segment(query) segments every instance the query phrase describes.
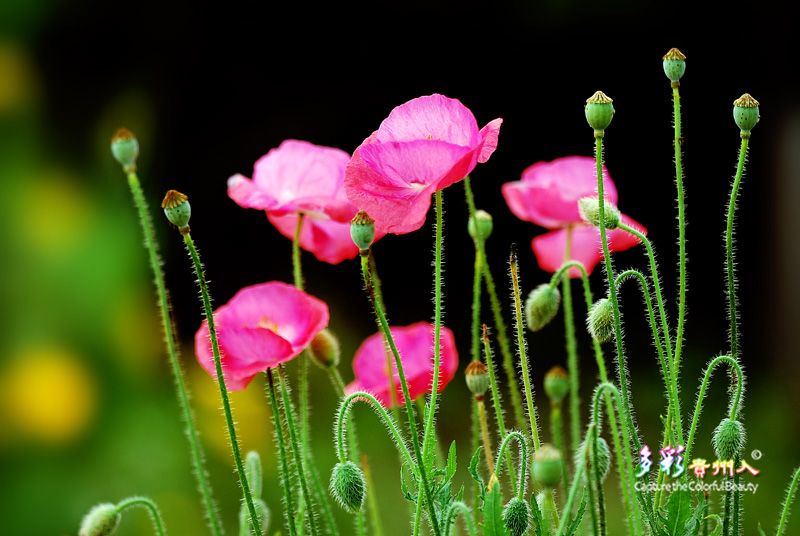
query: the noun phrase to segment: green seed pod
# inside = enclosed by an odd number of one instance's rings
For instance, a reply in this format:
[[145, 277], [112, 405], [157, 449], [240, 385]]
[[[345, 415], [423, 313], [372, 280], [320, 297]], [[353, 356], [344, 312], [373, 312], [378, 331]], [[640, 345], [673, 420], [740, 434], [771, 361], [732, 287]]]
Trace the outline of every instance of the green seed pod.
[[666, 75], [674, 85], [679, 85], [679, 82], [685, 72], [686, 64], [685, 65], [686, 56], [680, 52], [677, 48], [671, 48], [663, 58], [663, 67]]
[[737, 125], [741, 130], [741, 136], [745, 138], [750, 136], [750, 132], [759, 120], [759, 102], [754, 99], [750, 94], [745, 93], [738, 99], [734, 101], [734, 106], [733, 113], [734, 119]]
[[[601, 477], [601, 482], [605, 480], [609, 472], [611, 463], [611, 455], [609, 447], [605, 439], [598, 436], [597, 445], [597, 456], [592, 465], [599, 468]], [[587, 441], [588, 437], [583, 440], [575, 454], [574, 463], [576, 467], [581, 464], [585, 464], [587, 460], [591, 459], [592, 453], [592, 449], [591, 442]], [[584, 467], [587, 471], [591, 468], [587, 463]], [[584, 482], [586, 477], [586, 471], [584, 471]]]
[[139, 146], [138, 141], [134, 134], [125, 128], [119, 128], [112, 137], [110, 146], [112, 154], [117, 161], [122, 165], [123, 169], [126, 173], [132, 172], [136, 170], [136, 163], [139, 152]]
[[510, 536], [523, 536], [526, 532], [530, 525], [530, 520], [531, 516], [530, 507], [526, 501], [514, 497], [505, 506], [502, 516], [506, 530], [510, 533]]
[[327, 327], [315, 335], [310, 344], [309, 349], [316, 363], [325, 368], [330, 368], [338, 366], [340, 359], [340, 345], [337, 337]]
[[552, 287], [546, 283], [538, 286], [530, 292], [526, 300], [525, 307], [526, 323], [531, 331], [538, 331], [547, 325], [555, 316], [558, 311], [560, 300], [560, 291], [556, 288]]
[[586, 119], [589, 124], [595, 131], [595, 137], [602, 137], [605, 129], [609, 126], [614, 114], [613, 101], [602, 92], [598, 91], [586, 101], [585, 110]]
[[491, 235], [493, 228], [493, 220], [491, 215], [484, 210], [477, 210], [474, 219], [470, 218], [468, 222], [468, 233], [473, 240], [477, 240], [478, 238], [477, 232], [480, 231], [481, 238], [485, 241]]
[[[599, 227], [600, 223], [599, 197], [584, 197], [578, 200], [579, 210], [584, 221], [595, 227]], [[604, 216], [605, 228], [609, 230], [617, 229], [621, 216], [619, 209], [607, 200], [604, 204]]]
[[534, 478], [541, 486], [551, 488], [555, 487], [560, 480], [562, 475], [562, 468], [561, 455], [558, 449], [549, 443], [541, 444], [540, 449], [536, 451], [532, 457], [532, 467]]
[[560, 366], [555, 366], [546, 373], [544, 379], [544, 389], [551, 402], [560, 403], [564, 400], [569, 390], [569, 377], [567, 371]]
[[188, 224], [191, 216], [191, 207], [186, 195], [175, 190], [169, 190], [162, 201], [161, 206], [166, 216], [170, 223], [178, 228], [181, 233], [189, 232], [189, 228]]
[[351, 513], [356, 513], [361, 510], [365, 498], [366, 484], [365, 478], [360, 468], [356, 466], [353, 462], [348, 460], [344, 463], [337, 463], [333, 470], [330, 485], [331, 494], [344, 509]]
[[359, 211], [351, 221], [350, 233], [353, 241], [359, 250], [363, 252], [369, 249], [375, 237], [375, 231], [374, 220], [364, 211]]
[[474, 360], [465, 368], [465, 380], [468, 388], [476, 398], [485, 394], [488, 389], [490, 381], [488, 368], [481, 360]]
[[732, 420], [725, 417], [720, 423], [713, 433], [712, 440], [716, 456], [718, 460], [733, 460], [743, 452], [746, 439], [745, 430], [743, 424], [737, 420]]
[[594, 303], [589, 313], [587, 320], [588, 331], [594, 339], [601, 343], [609, 342], [614, 335], [615, 330], [614, 323], [614, 313], [613, 306], [608, 299], [602, 298]]
[[83, 519], [79, 531], [79, 536], [109, 536], [115, 531], [119, 524], [122, 515], [117, 510], [115, 505], [110, 503], [101, 503], [90, 510]]

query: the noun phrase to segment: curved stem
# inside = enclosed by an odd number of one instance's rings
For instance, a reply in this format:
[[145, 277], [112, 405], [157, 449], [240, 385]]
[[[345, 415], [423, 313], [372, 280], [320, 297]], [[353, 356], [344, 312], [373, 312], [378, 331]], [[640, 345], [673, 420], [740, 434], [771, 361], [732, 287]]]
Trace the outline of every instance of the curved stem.
[[736, 284], [733, 248], [733, 230], [737, 196], [740, 184], [743, 174], [749, 138], [742, 138], [736, 174], [732, 188], [728, 210], [726, 234], [726, 262], [728, 282], [729, 313], [730, 327], [730, 354], [734, 359], [738, 359], [738, 321], [736, 291]]
[[145, 507], [148, 511], [153, 522], [155, 531], [159, 536], [165, 536], [165, 530], [163, 520], [157, 507], [151, 499], [144, 497], [132, 497], [125, 499], [116, 505], [116, 512], [121, 513], [126, 509], [131, 507], [140, 506]]
[[777, 531], [775, 536], [782, 536], [785, 529], [785, 525], [789, 515], [790, 506], [793, 500], [800, 474], [800, 468], [796, 468], [793, 478], [787, 490], [787, 493], [784, 501], [782, 513]]
[[231, 408], [223, 372], [210, 295], [202, 264], [190, 234], [188, 230], [182, 234], [187, 248], [193, 261], [199, 287], [201, 291], [202, 301], [204, 306], [215, 365], [215, 369], [227, 425], [229, 437], [239, 479], [249, 511], [252, 525], [256, 535], [262, 534], [261, 525], [256, 512], [254, 503], [246, 477], [241, 455]]
[[674, 362], [675, 370], [679, 371], [683, 339], [685, 317], [686, 271], [685, 228], [686, 224], [685, 207], [685, 196], [683, 184], [682, 153], [681, 119], [679, 85], [673, 85], [674, 129], [674, 142], [676, 182], [678, 207], [679, 247], [679, 308], [677, 330], [675, 343]]
[[519, 431], [511, 431], [505, 436], [498, 452], [495, 476], [499, 477], [501, 471], [502, 463], [508, 443], [512, 439], [516, 439], [520, 446], [521, 456], [519, 471], [519, 482], [517, 492], [517, 498], [522, 500], [525, 490], [526, 474], [528, 466], [527, 462], [528, 450], [527, 440]]
[[451, 504], [449, 508], [447, 517], [449, 518], [455, 519], [460, 511], [466, 523], [469, 536], [476, 536], [476, 534], [470, 511], [466, 504], [460, 501], [458, 501]]

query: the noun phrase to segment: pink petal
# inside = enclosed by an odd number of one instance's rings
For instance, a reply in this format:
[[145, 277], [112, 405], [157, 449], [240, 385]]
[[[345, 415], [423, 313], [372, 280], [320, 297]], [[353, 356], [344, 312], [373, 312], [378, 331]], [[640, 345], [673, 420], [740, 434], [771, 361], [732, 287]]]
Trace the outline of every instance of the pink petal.
[[[300, 238], [300, 248], [313, 253], [318, 260], [332, 264], [337, 264], [347, 259], [351, 259], [358, 255], [359, 250], [354, 244], [350, 234], [350, 223], [341, 223], [331, 220], [327, 220], [306, 216]], [[283, 235], [292, 240], [294, 239], [298, 217], [296, 214], [279, 216], [268, 211], [267, 216], [269, 220], [279, 231]], [[376, 239], [380, 237], [376, 235]]]
[[232, 175], [228, 180], [228, 194], [231, 199], [244, 208], [253, 208], [265, 210], [278, 206], [277, 200], [268, 193], [257, 188], [254, 182], [240, 174]]
[[485, 163], [497, 148], [499, 136], [499, 131], [503, 120], [500, 117], [487, 124], [480, 132], [483, 141], [478, 159], [478, 163]]
[[451, 99], [438, 94], [416, 98], [395, 108], [382, 123], [377, 133], [377, 142], [403, 142], [428, 139], [437, 140], [466, 147], [475, 147], [482, 141], [477, 123], [472, 112], [456, 99]]

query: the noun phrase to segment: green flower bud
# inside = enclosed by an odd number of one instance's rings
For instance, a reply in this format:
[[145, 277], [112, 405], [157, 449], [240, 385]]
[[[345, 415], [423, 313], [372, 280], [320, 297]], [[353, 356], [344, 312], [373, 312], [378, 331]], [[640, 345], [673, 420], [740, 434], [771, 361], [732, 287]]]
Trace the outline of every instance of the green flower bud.
[[364, 252], [368, 250], [374, 240], [375, 234], [374, 220], [364, 211], [359, 211], [351, 221], [350, 233], [353, 241], [360, 251]]
[[[270, 519], [270, 512], [265, 502], [261, 498], [253, 501], [254, 506], [262, 528], [262, 536], [266, 535], [268, 530]], [[245, 524], [249, 524], [249, 520], [250, 516], [249, 509], [246, 503], [242, 503], [240, 506], [239, 518], [240, 526], [245, 526]], [[249, 530], [246, 534], [250, 534]]]
[[549, 284], [541, 284], [530, 292], [525, 304], [526, 323], [531, 331], [538, 331], [547, 325], [555, 316], [558, 310], [560, 302], [560, 293], [558, 289], [550, 286]]
[[605, 480], [609, 472], [611, 461], [611, 455], [609, 447], [605, 439], [598, 436], [597, 445], [597, 455], [591, 466], [585, 462], [592, 459], [592, 447], [591, 442], [587, 441], [588, 437], [585, 437], [576, 452], [574, 461], [575, 467], [583, 463], [585, 468], [584, 475], [585, 482], [587, 471], [594, 467], [599, 467], [601, 478], [601, 482]]
[[562, 468], [561, 455], [558, 449], [549, 443], [541, 444], [540, 449], [535, 452], [532, 458], [532, 467], [534, 478], [541, 486], [552, 488], [560, 481], [562, 474]]
[[594, 303], [589, 313], [587, 320], [588, 331], [594, 339], [601, 343], [609, 342], [615, 333], [613, 304], [607, 299], [603, 298]]
[[750, 132], [759, 120], [759, 102], [754, 99], [750, 94], [745, 93], [738, 99], [734, 101], [734, 106], [733, 113], [734, 119], [737, 125], [741, 130], [741, 135], [744, 139], [750, 137]]
[[262, 497], [263, 481], [263, 474], [261, 460], [257, 451], [249, 451], [246, 456], [245, 464], [246, 476], [253, 497], [258, 498]]
[[125, 128], [119, 128], [111, 139], [111, 152], [115, 159], [122, 165], [123, 169], [127, 174], [136, 170], [136, 161], [139, 154], [139, 146], [138, 141], [134, 134]]
[[331, 494], [344, 509], [351, 513], [356, 513], [361, 510], [365, 498], [366, 484], [365, 478], [360, 468], [356, 466], [353, 462], [348, 460], [344, 463], [337, 463], [333, 469], [330, 486]]
[[191, 207], [187, 196], [175, 190], [169, 190], [162, 201], [161, 206], [166, 216], [170, 223], [178, 228], [181, 233], [189, 232], [189, 228], [188, 224], [191, 216]]
[[79, 536], [107, 536], [112, 534], [118, 526], [121, 518], [121, 514], [117, 510], [115, 505], [110, 503], [102, 503], [92, 508], [83, 519], [79, 531]]
[[[599, 197], [584, 197], [578, 200], [579, 210], [584, 221], [595, 227], [599, 227], [600, 223], [599, 201]], [[605, 200], [604, 207], [604, 216], [605, 228], [609, 230], [617, 229], [621, 216], [619, 209], [611, 203]]]
[[493, 228], [493, 220], [491, 215], [484, 210], [477, 210], [475, 214], [475, 218], [470, 218], [468, 222], [468, 233], [473, 240], [478, 240], [478, 231], [480, 231], [480, 237], [485, 241], [491, 235]]
[[315, 335], [310, 344], [309, 349], [316, 363], [325, 368], [330, 368], [338, 366], [340, 359], [340, 347], [338, 339], [327, 327]]
[[548, 397], [552, 402], [561, 403], [566, 396], [569, 390], [569, 377], [567, 371], [560, 366], [555, 366], [548, 371], [544, 378], [544, 389]]
[[481, 397], [481, 399], [488, 389], [490, 381], [488, 368], [481, 360], [474, 360], [468, 364], [465, 370], [465, 379], [468, 388], [476, 398]]
[[526, 532], [530, 525], [530, 520], [531, 516], [530, 507], [527, 502], [515, 497], [508, 502], [503, 511], [502, 516], [506, 530], [510, 533], [510, 536], [523, 536]]
[[614, 111], [612, 100], [600, 91], [598, 91], [586, 101], [585, 110], [586, 119], [589, 124], [595, 131], [595, 137], [602, 137], [605, 130], [613, 119]]
[[686, 66], [685, 61], [687, 57], [676, 48], [671, 48], [663, 58], [663, 66], [665, 74], [670, 80], [674, 86], [677, 86], [685, 71]]
[[713, 433], [712, 441], [716, 455], [718, 460], [733, 460], [743, 452], [746, 439], [745, 430], [743, 424], [737, 420], [732, 420], [725, 417], [720, 423]]

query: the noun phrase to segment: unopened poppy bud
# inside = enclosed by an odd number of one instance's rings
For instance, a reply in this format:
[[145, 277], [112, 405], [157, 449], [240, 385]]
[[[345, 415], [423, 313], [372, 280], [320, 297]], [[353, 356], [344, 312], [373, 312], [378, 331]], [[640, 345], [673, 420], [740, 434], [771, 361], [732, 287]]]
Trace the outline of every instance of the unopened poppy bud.
[[102, 503], [92, 508], [83, 519], [79, 531], [79, 536], [107, 536], [112, 534], [120, 523], [121, 515], [114, 504], [108, 503]]
[[555, 487], [560, 480], [562, 475], [562, 468], [561, 455], [558, 449], [551, 444], [545, 443], [536, 451], [532, 457], [532, 467], [534, 478], [541, 486], [551, 488]]
[[586, 119], [589, 124], [595, 131], [595, 137], [602, 137], [605, 130], [613, 119], [614, 111], [612, 100], [601, 91], [598, 91], [586, 101], [585, 110]]
[[609, 342], [614, 334], [614, 321], [613, 306], [608, 299], [602, 298], [594, 303], [588, 315], [587, 322], [588, 331], [594, 339], [601, 343]]
[[340, 359], [340, 345], [337, 337], [327, 328], [315, 335], [310, 344], [309, 348], [316, 363], [325, 368], [330, 368], [338, 366]]
[[331, 494], [344, 509], [351, 513], [355, 513], [361, 510], [365, 498], [366, 484], [365, 478], [361, 469], [349, 460], [344, 463], [337, 463], [333, 470], [330, 485]]
[[663, 57], [663, 67], [666, 75], [674, 85], [677, 85], [685, 72], [686, 65], [685, 61], [687, 57], [676, 48], [671, 48]]
[[477, 210], [474, 218], [470, 218], [468, 222], [468, 233], [473, 240], [478, 240], [478, 232], [480, 232], [480, 238], [485, 241], [491, 235], [493, 228], [493, 220], [491, 215], [484, 210]]
[[544, 389], [549, 399], [555, 403], [561, 403], [566, 396], [569, 390], [569, 377], [567, 371], [560, 366], [554, 366], [545, 374], [544, 381]]
[[531, 516], [530, 507], [527, 502], [521, 499], [514, 497], [508, 502], [503, 511], [502, 516], [506, 530], [510, 533], [510, 536], [523, 536], [530, 525], [530, 518]]
[[477, 397], [485, 394], [488, 389], [490, 380], [489, 375], [488, 368], [481, 360], [474, 360], [468, 364], [465, 370], [465, 378], [468, 389]]
[[[590, 196], [579, 199], [578, 204], [582, 219], [589, 224], [595, 227], [599, 227], [600, 223], [599, 198]], [[619, 209], [611, 203], [604, 201], [604, 221], [606, 229], [611, 230], [616, 229], [619, 224], [621, 215]]]
[[138, 140], [132, 132], [124, 128], [119, 128], [112, 137], [110, 146], [112, 154], [117, 161], [122, 165], [123, 169], [126, 173], [132, 172], [136, 170], [136, 163], [139, 152], [139, 147]]
[[740, 421], [724, 418], [720, 423], [713, 433], [712, 440], [716, 456], [718, 460], [732, 460], [739, 456], [744, 448], [746, 438], [744, 426]]
[[186, 195], [175, 190], [169, 190], [163, 200], [161, 206], [166, 216], [170, 223], [178, 228], [181, 233], [189, 232], [189, 228], [188, 224], [191, 216], [191, 207]]
[[374, 220], [364, 211], [359, 211], [351, 221], [351, 225], [350, 229], [351, 237], [354, 243], [362, 252], [369, 249], [375, 237], [375, 229]]
[[263, 484], [263, 475], [261, 459], [257, 451], [249, 451], [246, 456], [245, 464], [246, 476], [251, 492], [254, 497], [259, 498], [262, 496]]
[[[605, 480], [609, 472], [611, 461], [611, 455], [609, 447], [605, 439], [599, 436], [597, 440], [597, 456], [593, 458], [592, 446], [590, 441], [586, 437], [582, 442], [576, 452], [574, 461], [575, 467], [581, 464], [585, 464], [584, 481], [588, 470], [592, 467], [597, 467], [600, 473], [601, 478], [601, 482]], [[594, 462], [590, 465], [585, 463], [588, 459]]]
[[741, 135], [744, 139], [750, 137], [750, 132], [759, 120], [759, 102], [754, 99], [750, 94], [745, 93], [738, 99], [734, 101], [734, 106], [733, 113], [734, 119], [737, 125], [741, 130]]
[[[270, 519], [270, 512], [265, 502], [261, 499], [257, 499], [252, 501], [262, 529], [262, 536], [267, 535]], [[240, 526], [245, 526], [249, 524], [250, 514], [248, 506], [246, 503], [242, 503], [240, 507], [239, 518]], [[247, 533], [250, 534], [249, 530]]]
[[545, 283], [538, 286], [530, 292], [526, 300], [525, 307], [526, 321], [527, 325], [531, 331], [538, 331], [547, 325], [555, 316], [558, 311], [560, 300], [560, 293], [558, 289]]

